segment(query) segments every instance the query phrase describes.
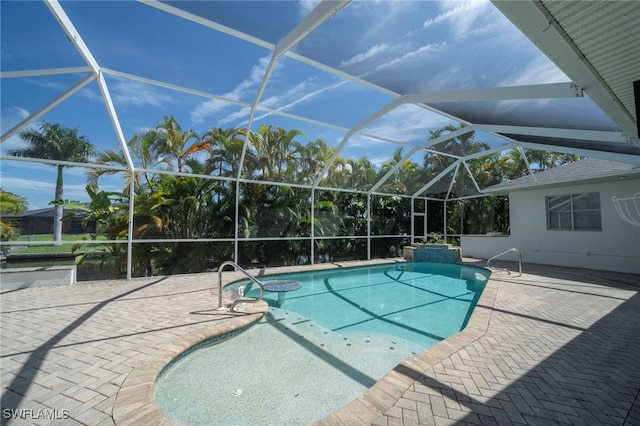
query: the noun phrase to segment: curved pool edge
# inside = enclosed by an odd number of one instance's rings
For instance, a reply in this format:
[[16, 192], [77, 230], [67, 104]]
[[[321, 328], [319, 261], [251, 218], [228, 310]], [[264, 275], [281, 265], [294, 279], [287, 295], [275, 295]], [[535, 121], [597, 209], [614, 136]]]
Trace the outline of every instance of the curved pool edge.
[[[426, 371], [434, 365], [483, 336], [487, 330], [499, 283], [490, 277], [467, 325], [462, 331], [404, 360], [383, 377], [371, 388], [359, 397], [339, 410], [322, 419], [310, 423], [314, 425], [371, 424], [383, 416], [422, 375]], [[262, 301], [252, 305], [252, 313], [237, 313], [233, 317], [190, 333], [173, 341], [151, 354], [128, 374], [116, 396], [113, 411], [114, 424], [120, 426], [145, 424], [164, 425], [180, 425], [165, 416], [153, 403], [153, 388], [158, 377], [169, 364], [184, 353], [202, 342], [234, 332], [260, 320], [268, 310], [267, 302]], [[478, 267], [462, 263], [463, 266]]]
[[142, 424], [165, 425], [179, 425], [168, 418], [153, 403], [153, 388], [158, 377], [166, 367], [183, 354], [203, 342], [235, 332], [259, 321], [268, 310], [267, 302], [261, 301], [250, 306], [251, 312], [229, 313], [232, 317], [215, 324], [199, 329], [173, 341], [151, 354], [141, 363], [136, 366], [127, 376], [116, 396], [113, 411], [113, 420], [116, 425], [138, 425]]
[[433, 366], [482, 337], [487, 331], [498, 288], [498, 282], [490, 277], [467, 325], [462, 331], [430, 347], [419, 353], [404, 360], [382, 378], [371, 388], [358, 398], [336, 412], [311, 424], [316, 426], [335, 425], [371, 424], [382, 417], [423, 374]]

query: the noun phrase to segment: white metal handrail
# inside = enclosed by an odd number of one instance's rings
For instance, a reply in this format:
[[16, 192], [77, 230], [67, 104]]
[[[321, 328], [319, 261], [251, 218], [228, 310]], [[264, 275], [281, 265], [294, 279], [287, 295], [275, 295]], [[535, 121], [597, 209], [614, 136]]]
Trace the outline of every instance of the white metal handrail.
[[228, 310], [233, 310], [237, 304], [242, 302], [251, 303], [256, 303], [263, 299], [264, 293], [264, 288], [261, 282], [236, 263], [232, 261], [224, 261], [220, 266], [218, 270], [219, 283], [218, 288], [218, 308], [222, 308], [222, 273], [225, 266], [232, 266], [252, 280], [253, 282], [257, 284], [260, 290], [260, 296], [256, 299], [241, 299], [239, 298], [233, 301]]
[[513, 252], [517, 253], [518, 254], [518, 258], [519, 272], [517, 276], [521, 276], [522, 274], [522, 256], [520, 252], [515, 248], [511, 248], [499, 254], [494, 256], [487, 260], [487, 262], [486, 267], [490, 269], [504, 271], [510, 274], [511, 273], [508, 269], [504, 268], [499, 268], [491, 267], [490, 264], [491, 261], [508, 253]]

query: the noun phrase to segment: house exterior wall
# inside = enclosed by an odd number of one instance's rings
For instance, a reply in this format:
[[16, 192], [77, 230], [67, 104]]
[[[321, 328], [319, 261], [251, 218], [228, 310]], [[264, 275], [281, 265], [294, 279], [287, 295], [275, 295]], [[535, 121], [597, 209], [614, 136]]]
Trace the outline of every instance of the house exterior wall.
[[[633, 180], [571, 185], [560, 187], [525, 190], [509, 194], [511, 235], [507, 237], [465, 236], [461, 238], [462, 255], [483, 258], [489, 258], [512, 247], [516, 248], [522, 253], [523, 263], [532, 263], [565, 266], [640, 274], [640, 227], [634, 226], [622, 220], [618, 214], [612, 201], [613, 196], [620, 198], [630, 197], [640, 191], [640, 179]], [[586, 192], [600, 192], [602, 231], [556, 230], [547, 230], [546, 196], [586, 193]], [[507, 254], [503, 260], [510, 260]]]
[[[23, 216], [20, 221], [21, 233], [25, 235], [49, 234], [53, 234], [53, 218], [45, 216]], [[62, 234], [95, 233], [97, 228], [97, 222], [93, 220], [89, 221], [86, 225], [82, 223], [82, 218], [78, 217], [74, 217], [63, 221], [62, 230]]]
[[21, 221], [22, 233], [26, 235], [39, 234], [53, 234], [53, 226], [52, 219], [47, 217], [39, 217], [27, 216], [23, 217]]

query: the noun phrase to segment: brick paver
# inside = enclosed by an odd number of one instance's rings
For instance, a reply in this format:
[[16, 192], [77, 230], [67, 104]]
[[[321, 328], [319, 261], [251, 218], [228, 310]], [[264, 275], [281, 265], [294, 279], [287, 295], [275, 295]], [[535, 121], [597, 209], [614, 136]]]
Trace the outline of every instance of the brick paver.
[[[493, 276], [500, 281], [489, 326], [484, 335], [461, 350], [433, 364], [375, 424], [392, 425], [399, 417], [399, 409], [416, 411], [420, 424], [533, 424], [638, 425], [640, 382], [640, 281], [638, 276], [596, 273], [576, 270], [561, 271], [537, 267], [536, 273], [517, 278]], [[412, 410], [406, 400], [421, 404]]]
[[[323, 421], [319, 424], [433, 425], [448, 424], [640, 424], [640, 284], [637, 276], [529, 266], [522, 277], [514, 278], [496, 273], [491, 281], [493, 291], [487, 306], [480, 306], [467, 330], [402, 363], [361, 398]], [[154, 409], [139, 404], [139, 395], [150, 390], [149, 371], [156, 371], [184, 347], [186, 336], [205, 338], [211, 329], [228, 330], [230, 323], [250, 320], [248, 315], [216, 311], [217, 297], [211, 290], [217, 283], [216, 273], [88, 283], [67, 287], [34, 288], [5, 292], [1, 296], [0, 327], [0, 361], [2, 424], [114, 425], [114, 416], [119, 423], [154, 424], [164, 421]], [[228, 281], [239, 276], [226, 272]]]
[[[219, 316], [204, 315], [205, 311], [213, 309], [216, 300], [209, 291], [215, 279], [212, 273], [200, 276], [179, 276], [168, 278], [154, 278], [84, 284], [67, 287], [34, 288], [2, 293], [1, 319], [2, 341], [1, 368], [3, 391], [2, 397], [3, 423], [10, 417], [8, 410], [15, 410], [16, 424], [113, 424], [112, 411], [116, 395], [127, 375], [152, 352], [158, 349], [162, 342], [177, 338], [184, 333], [206, 324], [221, 320]], [[203, 315], [189, 314], [195, 311], [202, 311]], [[43, 417], [58, 417], [52, 420]]]

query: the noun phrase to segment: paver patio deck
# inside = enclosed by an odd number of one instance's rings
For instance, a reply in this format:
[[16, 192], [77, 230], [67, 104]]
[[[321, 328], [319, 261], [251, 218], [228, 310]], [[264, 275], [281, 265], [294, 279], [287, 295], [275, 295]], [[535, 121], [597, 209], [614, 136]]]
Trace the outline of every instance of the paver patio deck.
[[[403, 362], [358, 400], [318, 424], [434, 425], [445, 424], [533, 424], [640, 425], [640, 276], [528, 265], [520, 278], [495, 272], [466, 330]], [[217, 311], [217, 295], [210, 289], [217, 284], [217, 273], [87, 283], [64, 287], [29, 288], [1, 293], [0, 354], [2, 424], [108, 425], [169, 423], [140, 395], [150, 395], [154, 375], [178, 352], [198, 341], [257, 319], [266, 306], [256, 306], [251, 313], [232, 313]], [[225, 273], [225, 282], [239, 278], [238, 273]]]

